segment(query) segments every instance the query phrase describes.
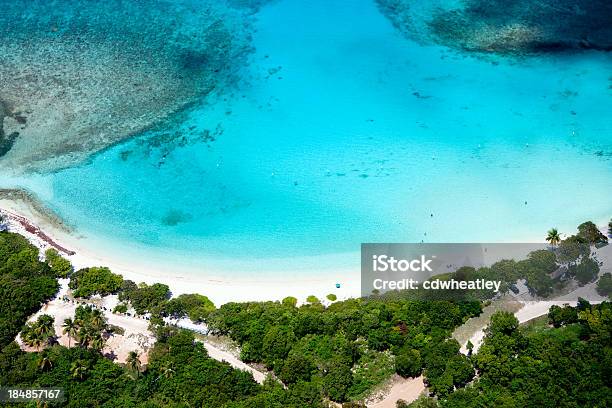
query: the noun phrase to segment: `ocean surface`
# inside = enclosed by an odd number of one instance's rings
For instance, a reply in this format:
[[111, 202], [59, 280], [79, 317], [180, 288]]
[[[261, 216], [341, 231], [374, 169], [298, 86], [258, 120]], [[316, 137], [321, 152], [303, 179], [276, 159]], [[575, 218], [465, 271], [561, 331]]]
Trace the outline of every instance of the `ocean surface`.
[[[612, 54], [594, 51], [512, 59], [469, 55], [440, 46], [419, 44], [403, 36], [380, 11], [373, 0], [277, 0], [261, 7], [254, 17], [253, 52], [240, 73], [240, 82], [227, 89], [221, 89], [177, 116], [162, 129], [146, 132], [94, 155], [86, 163], [51, 173], [37, 173], [3, 180], [4, 185], [26, 186], [76, 229], [90, 246], [149, 259], [162, 259], [178, 268], [185, 262], [234, 274], [263, 269], [328, 271], [332, 268], [358, 268], [360, 242], [508, 242], [542, 240], [551, 226], [572, 234], [577, 224], [588, 219], [599, 221], [612, 215]], [[311, 264], [296, 263], [294, 259], [310, 259]]]

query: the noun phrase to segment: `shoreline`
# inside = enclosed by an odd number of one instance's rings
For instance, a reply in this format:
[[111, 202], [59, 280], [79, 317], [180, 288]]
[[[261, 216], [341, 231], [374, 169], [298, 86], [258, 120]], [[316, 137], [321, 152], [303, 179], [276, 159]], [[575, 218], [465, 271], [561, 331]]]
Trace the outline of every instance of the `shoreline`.
[[[338, 300], [360, 297], [360, 271], [347, 270], [325, 275], [308, 276], [292, 271], [274, 273], [287, 278], [274, 278], [267, 276], [223, 277], [221, 272], [204, 270], [202, 276], [197, 276], [195, 272], [180, 268], [169, 273], [169, 269], [162, 265], [156, 265], [150, 260], [113, 258], [96, 253], [83, 244], [84, 237], [75, 235], [73, 231], [63, 228], [63, 224], [56, 224], [56, 220], [49, 218], [28, 200], [6, 198], [0, 198], [0, 211], [6, 215], [8, 231], [23, 235], [44, 254], [45, 249], [55, 248], [67, 259], [71, 262], [75, 270], [95, 266], [106, 266], [113, 272], [137, 283], [144, 282], [148, 284], [159, 283], [168, 285], [173, 296], [188, 293], [198, 293], [206, 296], [217, 306], [231, 302], [262, 301], [279, 301], [288, 296], [295, 296], [298, 300], [298, 304], [303, 304], [308, 296], [313, 295], [319, 298], [323, 304], [327, 303], [326, 296], [332, 293], [336, 295]], [[335, 287], [341, 281], [341, 288]]]
[[[274, 270], [273, 276], [265, 271], [246, 273], [244, 277], [239, 277], [201, 266], [190, 268], [186, 265], [171, 266], [158, 263], [153, 259], [144, 259], [137, 257], [107, 255], [102, 248], [98, 251], [91, 248], [92, 241], [87, 242], [87, 238], [79, 235], [56, 215], [51, 213], [26, 191], [16, 190], [5, 190], [11, 193], [0, 195], [0, 210], [7, 215], [9, 231], [19, 233], [40, 249], [42, 254], [47, 248], [55, 248], [73, 264], [75, 270], [95, 266], [106, 266], [113, 272], [137, 283], [144, 282], [148, 284], [157, 283], [167, 284], [174, 296], [187, 293], [197, 293], [205, 295], [218, 306], [230, 302], [261, 301], [279, 301], [288, 296], [296, 296], [299, 304], [304, 303], [308, 296], [313, 295], [320, 299], [324, 304], [328, 303], [325, 297], [329, 294], [335, 294], [338, 300], [361, 297], [360, 271], [358, 267], [353, 270], [348, 268], [336, 269], [331, 273], [325, 274], [319, 271], [313, 274], [306, 270], [298, 268], [299, 258], [295, 259], [295, 268], [291, 270]], [[543, 238], [523, 242], [544, 242]], [[600, 221], [598, 225], [607, 225], [607, 219], [604, 223]], [[339, 282], [341, 287], [337, 288]]]

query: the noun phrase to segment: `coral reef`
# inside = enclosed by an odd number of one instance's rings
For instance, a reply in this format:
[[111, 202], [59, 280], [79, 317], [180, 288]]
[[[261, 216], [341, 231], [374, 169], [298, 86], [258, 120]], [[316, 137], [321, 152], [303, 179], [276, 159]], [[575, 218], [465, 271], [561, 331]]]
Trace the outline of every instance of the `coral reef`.
[[16, 130], [8, 134], [4, 130], [4, 123], [5, 119], [8, 120], [11, 118], [15, 119], [17, 123], [25, 124], [25, 118], [20, 115], [13, 115], [11, 111], [7, 105], [4, 101], [0, 100], [0, 157], [4, 156], [12, 147], [19, 134]]
[[469, 51], [516, 55], [589, 49], [608, 51], [612, 50], [612, 3], [607, 0], [467, 0], [451, 7], [454, 2], [439, 3], [429, 7], [431, 14], [425, 27], [420, 19], [424, 16], [417, 11], [423, 6], [412, 0], [377, 0], [382, 12], [389, 17], [395, 26], [414, 39], [442, 44], [450, 47]]
[[215, 0], [192, 1], [112, 0], [101, 2], [89, 0], [0, 0], [0, 99], [3, 103], [0, 112], [0, 165], [6, 169], [51, 170], [71, 165], [90, 154], [160, 123], [176, 112], [194, 103], [214, 90], [233, 85], [251, 49], [250, 40], [251, 30], [250, 23], [251, 5], [242, 7]]

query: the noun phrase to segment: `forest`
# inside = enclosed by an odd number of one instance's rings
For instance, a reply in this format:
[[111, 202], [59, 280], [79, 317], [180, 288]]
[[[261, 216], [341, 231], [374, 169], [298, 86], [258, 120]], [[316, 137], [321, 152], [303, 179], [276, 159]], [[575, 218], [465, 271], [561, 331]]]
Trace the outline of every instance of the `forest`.
[[[66, 401], [48, 406], [165, 407], [326, 407], [333, 401], [347, 407], [361, 407], [368, 394], [395, 373], [406, 378], [423, 375], [429, 393], [408, 406], [417, 407], [447, 407], [612, 406], [612, 306], [606, 302], [595, 306], [582, 299], [576, 307], [552, 307], [548, 315], [522, 327], [511, 313], [499, 312], [492, 317], [479, 352], [459, 353], [460, 344], [450, 336], [454, 329], [481, 312], [485, 301], [417, 300], [398, 294], [336, 301], [331, 296], [325, 304], [313, 296], [301, 305], [291, 296], [279, 302], [227, 303], [217, 308], [205, 295], [189, 294], [173, 297], [166, 284], [136, 284], [102, 267], [73, 271], [69, 263], [53, 250], [41, 257], [37, 249], [16, 233], [0, 232], [0, 386], [55, 386], [65, 389]], [[71, 276], [70, 287], [80, 296], [119, 294], [121, 312], [150, 313], [150, 326], [157, 340], [149, 354], [148, 364], [142, 365], [134, 355], [122, 366], [102, 356], [103, 339], [117, 329], [107, 324], [102, 313], [81, 306], [62, 326], [74, 333], [75, 343], [69, 348], [56, 344], [51, 315], [26, 324], [27, 318], [58, 291], [57, 278]], [[552, 255], [540, 251], [521, 261], [503, 261], [485, 269], [457, 271], [455, 276], [510, 276], [504, 281], [507, 291], [518, 275], [536, 283], [529, 289], [537, 293], [537, 284], [558, 266], [560, 254], [566, 257], [569, 278], [575, 279], [582, 272], [590, 283], [597, 278], [598, 268], [581, 267], [589, 258], [587, 249], [602, 239], [600, 235], [588, 237], [589, 227], [578, 234], [553, 244], [559, 249]], [[268, 369], [271, 373], [263, 385], [256, 384], [251, 375], [211, 358], [192, 332], [164, 324], [164, 316], [183, 317], [206, 324], [212, 334], [229, 337], [240, 346], [242, 360]], [[25, 342], [37, 351], [24, 353], [14, 340], [20, 331]], [[597, 290], [607, 291], [609, 275], [602, 275]]]

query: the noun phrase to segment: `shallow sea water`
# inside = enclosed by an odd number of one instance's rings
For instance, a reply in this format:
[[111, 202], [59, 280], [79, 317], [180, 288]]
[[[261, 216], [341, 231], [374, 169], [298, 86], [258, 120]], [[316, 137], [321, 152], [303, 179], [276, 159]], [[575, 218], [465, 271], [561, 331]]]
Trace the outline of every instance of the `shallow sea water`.
[[360, 242], [500, 242], [542, 239], [553, 225], [570, 234], [578, 223], [588, 219], [599, 221], [612, 215], [612, 55], [598, 52], [530, 58], [519, 61], [474, 58], [437, 46], [421, 46], [401, 36], [370, 0], [278, 0], [259, 10], [253, 42], [256, 49], [237, 89], [224, 90], [178, 118], [166, 131], [145, 134], [96, 155], [86, 164], [50, 174], [39, 174], [20, 181], [99, 247], [111, 251], [129, 248], [133, 256], [163, 258], [173, 264], [188, 262], [236, 273], [278, 265], [283, 270], [294, 265], [293, 257], [314, 257], [309, 270], [358, 267]]

